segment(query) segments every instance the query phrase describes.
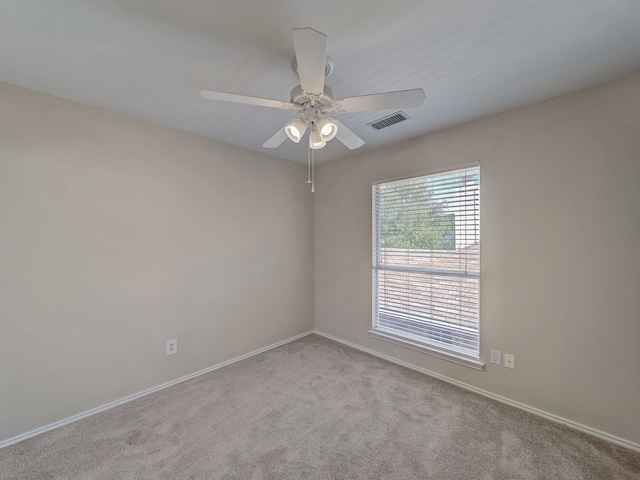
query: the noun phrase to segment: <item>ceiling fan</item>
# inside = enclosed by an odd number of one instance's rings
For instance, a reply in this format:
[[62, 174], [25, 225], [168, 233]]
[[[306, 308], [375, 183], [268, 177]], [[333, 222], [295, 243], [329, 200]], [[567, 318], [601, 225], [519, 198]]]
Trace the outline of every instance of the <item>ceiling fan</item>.
[[327, 35], [308, 27], [292, 29], [296, 58], [294, 65], [301, 83], [292, 90], [290, 101], [286, 101], [214, 91], [203, 90], [199, 93], [205, 99], [283, 109], [292, 109], [301, 115], [285, 125], [262, 145], [266, 148], [277, 148], [287, 137], [297, 144], [309, 128], [309, 154], [312, 159], [312, 150], [323, 148], [334, 136], [351, 150], [363, 145], [364, 141], [337, 119], [325, 116], [333, 111], [343, 113], [389, 109], [417, 107], [423, 103], [425, 96], [423, 89], [414, 89], [343, 98], [335, 98], [332, 89], [325, 84], [325, 77], [332, 71], [333, 63], [326, 54], [327, 46]]

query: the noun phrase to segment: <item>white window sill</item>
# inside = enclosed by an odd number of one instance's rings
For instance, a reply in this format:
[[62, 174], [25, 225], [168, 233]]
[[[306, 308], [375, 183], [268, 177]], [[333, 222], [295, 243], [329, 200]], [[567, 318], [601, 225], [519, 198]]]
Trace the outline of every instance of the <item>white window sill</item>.
[[479, 370], [483, 370], [485, 363], [478, 359], [460, 354], [455, 353], [440, 349], [436, 347], [416, 342], [379, 330], [372, 329], [367, 332], [374, 338], [385, 341], [408, 348], [424, 353], [471, 368]]

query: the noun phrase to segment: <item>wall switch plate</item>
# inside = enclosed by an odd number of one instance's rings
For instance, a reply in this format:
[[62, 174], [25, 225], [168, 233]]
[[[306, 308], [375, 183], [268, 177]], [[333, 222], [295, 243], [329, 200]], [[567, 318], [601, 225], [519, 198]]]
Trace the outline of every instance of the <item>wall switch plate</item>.
[[515, 369], [515, 356], [511, 354], [506, 354], [505, 352], [504, 357], [504, 366], [508, 368]]
[[166, 343], [166, 355], [171, 355], [177, 353], [177, 339], [172, 339], [174, 340], [167, 340]]
[[498, 364], [499, 366], [502, 362], [501, 355], [501, 351], [497, 350], [491, 349], [491, 357], [490, 359], [491, 363]]

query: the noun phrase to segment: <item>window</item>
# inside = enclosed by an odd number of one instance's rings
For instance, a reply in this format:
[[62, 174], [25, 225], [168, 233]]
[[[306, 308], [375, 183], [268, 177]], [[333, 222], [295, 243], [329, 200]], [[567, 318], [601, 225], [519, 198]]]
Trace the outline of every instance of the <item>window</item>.
[[373, 328], [370, 332], [372, 336], [397, 343], [476, 368], [482, 368], [483, 364], [479, 359], [479, 272], [480, 261], [479, 226], [480, 207], [479, 184], [479, 166], [431, 175], [373, 185]]

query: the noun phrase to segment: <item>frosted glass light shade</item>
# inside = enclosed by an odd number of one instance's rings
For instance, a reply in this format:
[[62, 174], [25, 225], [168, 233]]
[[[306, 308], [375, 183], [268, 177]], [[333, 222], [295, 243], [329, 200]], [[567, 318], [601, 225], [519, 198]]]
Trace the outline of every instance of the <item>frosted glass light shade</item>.
[[334, 138], [337, 132], [337, 125], [332, 118], [321, 118], [317, 123], [317, 127], [320, 132], [321, 138], [326, 142], [327, 142]]
[[320, 130], [314, 125], [310, 133], [309, 140], [309, 147], [312, 149], [321, 149], [326, 145], [326, 141], [322, 137]]
[[306, 122], [301, 118], [297, 118], [288, 123], [285, 127], [285, 131], [290, 140], [298, 144], [304, 134], [306, 130], [307, 126]]

